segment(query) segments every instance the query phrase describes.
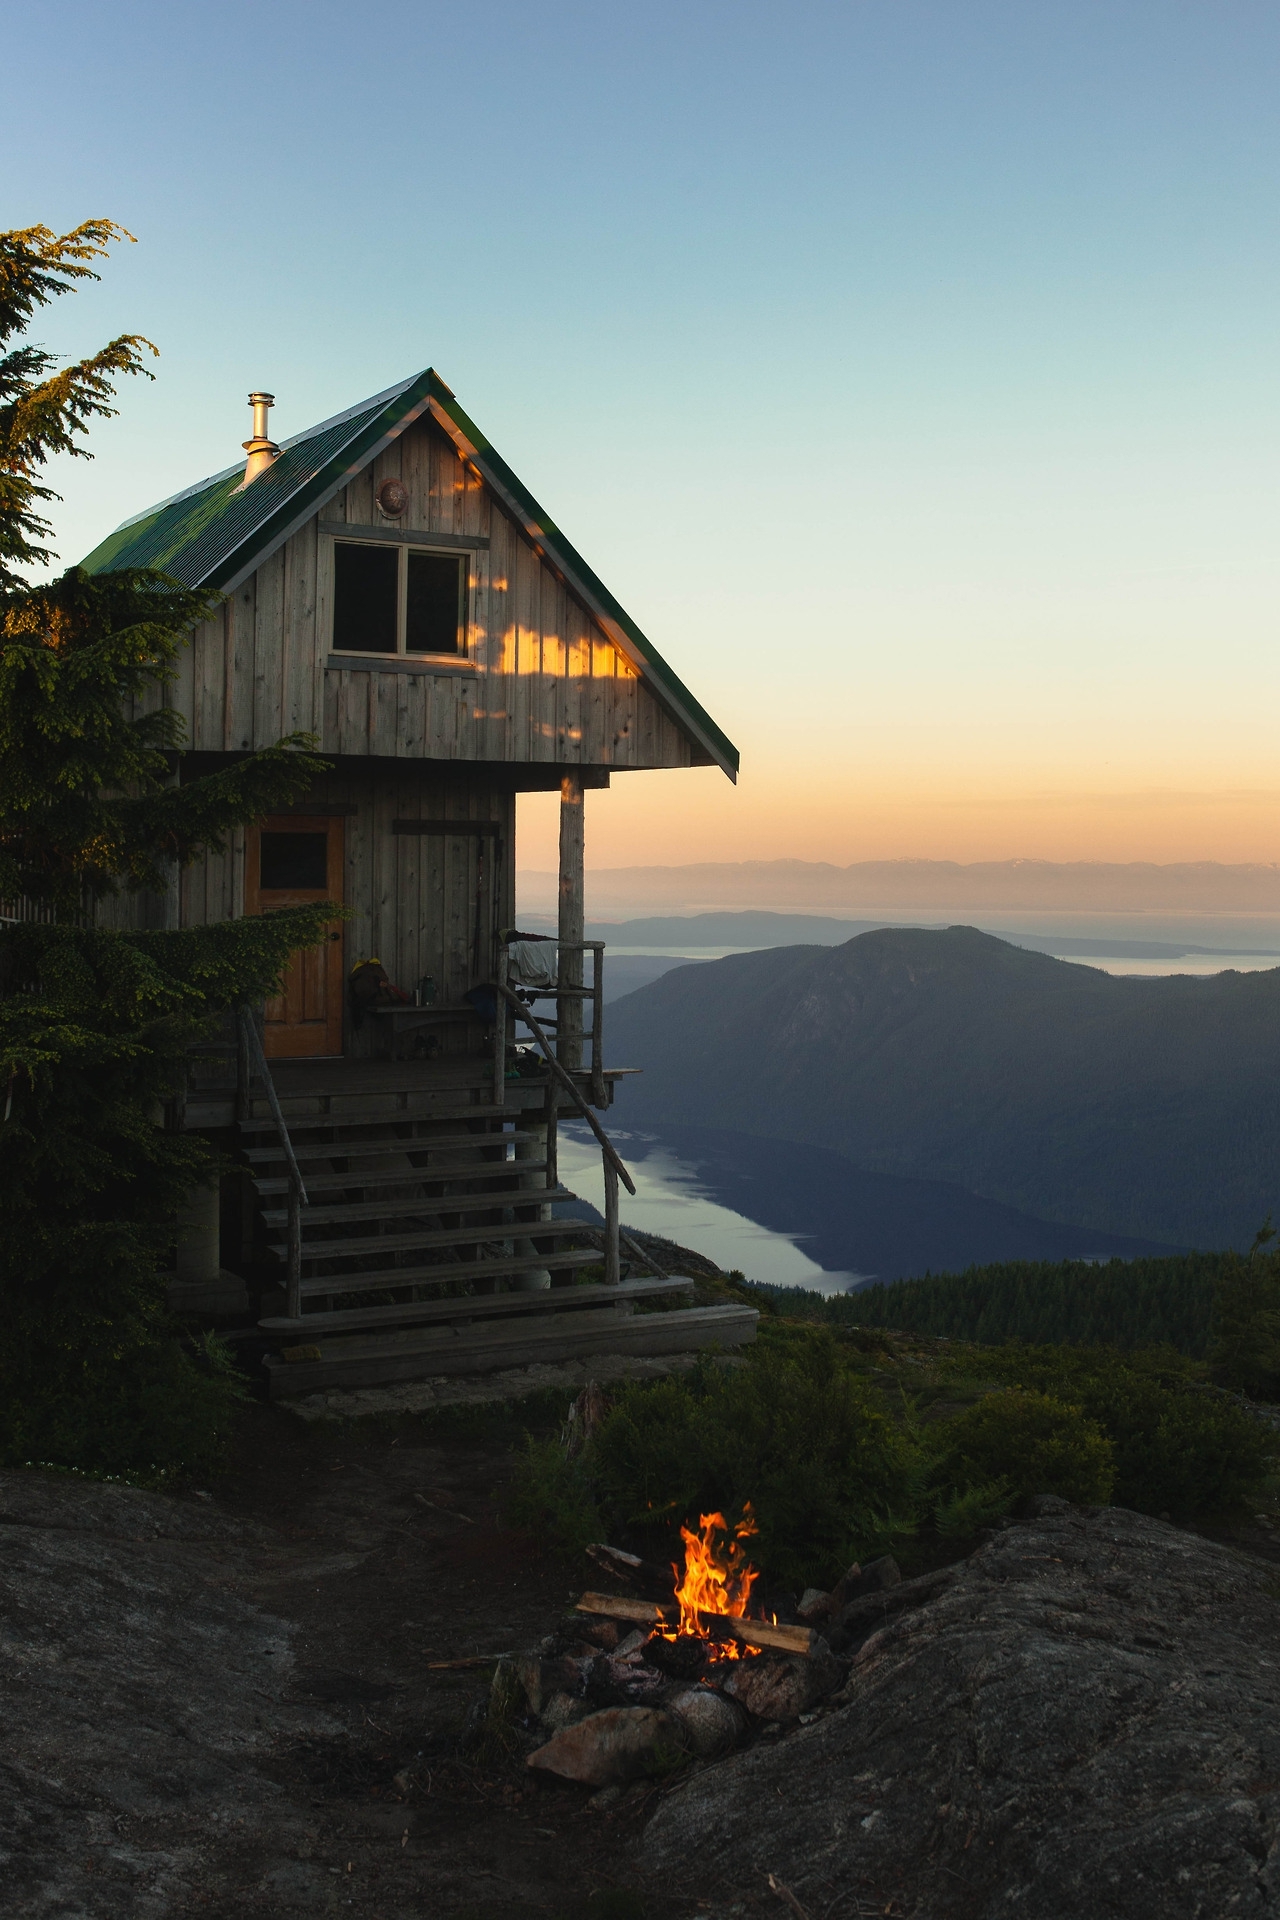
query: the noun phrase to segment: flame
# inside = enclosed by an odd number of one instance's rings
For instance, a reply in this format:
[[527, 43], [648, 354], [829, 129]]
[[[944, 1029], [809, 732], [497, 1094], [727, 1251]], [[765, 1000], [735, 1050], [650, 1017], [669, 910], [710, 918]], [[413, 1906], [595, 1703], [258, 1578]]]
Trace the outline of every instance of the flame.
[[[759, 1532], [749, 1503], [745, 1504], [742, 1519], [731, 1529], [722, 1513], [702, 1514], [698, 1534], [683, 1525], [680, 1532], [685, 1545], [685, 1563], [682, 1577], [678, 1566], [672, 1566], [679, 1582], [675, 1595], [680, 1611], [677, 1631], [664, 1637], [675, 1638], [677, 1634], [705, 1635], [699, 1614], [745, 1617], [751, 1590], [759, 1574], [747, 1561], [742, 1542]], [[738, 1658], [740, 1650], [736, 1641], [715, 1642], [719, 1658]]]

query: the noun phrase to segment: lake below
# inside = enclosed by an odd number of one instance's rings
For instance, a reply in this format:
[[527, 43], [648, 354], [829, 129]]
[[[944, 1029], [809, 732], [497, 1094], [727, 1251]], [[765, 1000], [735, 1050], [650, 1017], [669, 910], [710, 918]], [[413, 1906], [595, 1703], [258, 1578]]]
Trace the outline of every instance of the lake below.
[[[636, 1197], [622, 1193], [622, 1223], [669, 1239], [753, 1280], [835, 1293], [868, 1283], [1009, 1260], [1105, 1259], [1177, 1251], [1173, 1247], [1045, 1221], [945, 1183], [863, 1172], [830, 1151], [717, 1130], [666, 1126], [661, 1133], [610, 1125], [608, 1131], [636, 1183]], [[604, 1206], [599, 1147], [582, 1122], [561, 1122], [560, 1177], [598, 1216]]]

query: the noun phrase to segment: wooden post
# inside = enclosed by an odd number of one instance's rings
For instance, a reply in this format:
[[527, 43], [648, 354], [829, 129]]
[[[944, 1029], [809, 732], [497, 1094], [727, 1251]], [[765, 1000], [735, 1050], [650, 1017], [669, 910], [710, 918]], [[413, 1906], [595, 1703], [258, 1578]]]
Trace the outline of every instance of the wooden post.
[[549, 1188], [558, 1185], [558, 1112], [557, 1089], [554, 1077], [549, 1076], [545, 1099], [544, 1119], [546, 1139], [546, 1159], [545, 1186]]
[[[493, 1037], [493, 1104], [500, 1110], [505, 1107], [505, 1085], [508, 1013], [507, 1002], [501, 992], [495, 994]], [[495, 975], [499, 985], [506, 986], [508, 978], [508, 956], [506, 946], [498, 946]]]
[[603, 944], [596, 944], [593, 949], [592, 1025], [591, 1034], [592, 1042], [591, 1067], [593, 1104], [601, 1110], [608, 1105], [604, 1077], [603, 1032]]
[[288, 1263], [286, 1289], [286, 1313], [291, 1319], [301, 1316], [301, 1257], [302, 1253], [301, 1200], [297, 1182], [290, 1177], [288, 1207]]
[[570, 1074], [581, 1070], [582, 1061], [583, 1005], [582, 997], [583, 959], [581, 949], [566, 951], [565, 943], [582, 943], [584, 928], [584, 792], [581, 774], [565, 774], [561, 783], [558, 932], [561, 944], [559, 954], [559, 982], [570, 991], [557, 999], [557, 1058]]
[[249, 1045], [245, 1030], [243, 1016], [236, 1018], [236, 1036], [237, 1040], [236, 1059], [236, 1117], [238, 1122], [247, 1122], [252, 1116], [251, 1074], [252, 1070]]
[[620, 1285], [619, 1224], [619, 1187], [617, 1171], [608, 1156], [602, 1156], [603, 1162], [605, 1204], [605, 1284], [610, 1285]]

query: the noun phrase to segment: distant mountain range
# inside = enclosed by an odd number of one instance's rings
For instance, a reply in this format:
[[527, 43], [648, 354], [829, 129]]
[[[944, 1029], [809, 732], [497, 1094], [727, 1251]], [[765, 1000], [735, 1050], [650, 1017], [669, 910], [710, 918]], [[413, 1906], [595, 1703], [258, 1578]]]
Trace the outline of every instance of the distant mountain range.
[[[594, 921], [588, 924], [587, 937], [617, 945], [639, 947], [766, 947], [795, 944], [841, 945], [858, 934], [883, 925], [882, 921], [858, 921], [825, 916], [747, 910], [636, 918], [620, 922]], [[1004, 936], [1014, 945], [1057, 955], [1085, 955], [1140, 959], [1172, 959], [1194, 955], [1251, 955], [1280, 958], [1280, 947], [1246, 949], [1204, 946], [1181, 942], [1117, 938], [1109, 933], [1086, 937], [1009, 933]]]
[[944, 1182], [1041, 1217], [1169, 1245], [1246, 1244], [1268, 1211], [1280, 1209], [1280, 972], [1133, 979], [1117, 977], [1026, 950], [964, 926], [944, 930], [884, 929], [860, 934], [839, 947], [787, 946], [679, 967], [610, 1006], [609, 1059], [645, 1070], [619, 1092], [618, 1121], [716, 1128], [830, 1149], [862, 1170]]
[[[1053, 862], [1032, 860], [969, 863], [923, 860], [868, 861], [845, 866], [798, 860], [769, 861], [591, 869], [587, 882], [588, 902], [596, 915], [609, 909], [671, 911], [720, 907], [842, 911], [861, 908], [905, 908], [1081, 910], [1128, 912], [1151, 909], [1280, 913], [1280, 866], [1270, 864]], [[521, 896], [537, 907], [555, 898], [555, 875], [521, 872]]]

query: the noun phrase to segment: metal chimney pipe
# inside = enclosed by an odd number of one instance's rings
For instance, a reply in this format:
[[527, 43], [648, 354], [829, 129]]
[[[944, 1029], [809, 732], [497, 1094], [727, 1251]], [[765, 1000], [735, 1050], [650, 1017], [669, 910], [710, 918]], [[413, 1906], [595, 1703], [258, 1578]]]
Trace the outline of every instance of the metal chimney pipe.
[[274, 397], [271, 393], [255, 392], [247, 396], [253, 411], [253, 437], [242, 444], [248, 456], [242, 486], [246, 487], [271, 467], [282, 450], [269, 438], [267, 430], [267, 412], [274, 404]]

